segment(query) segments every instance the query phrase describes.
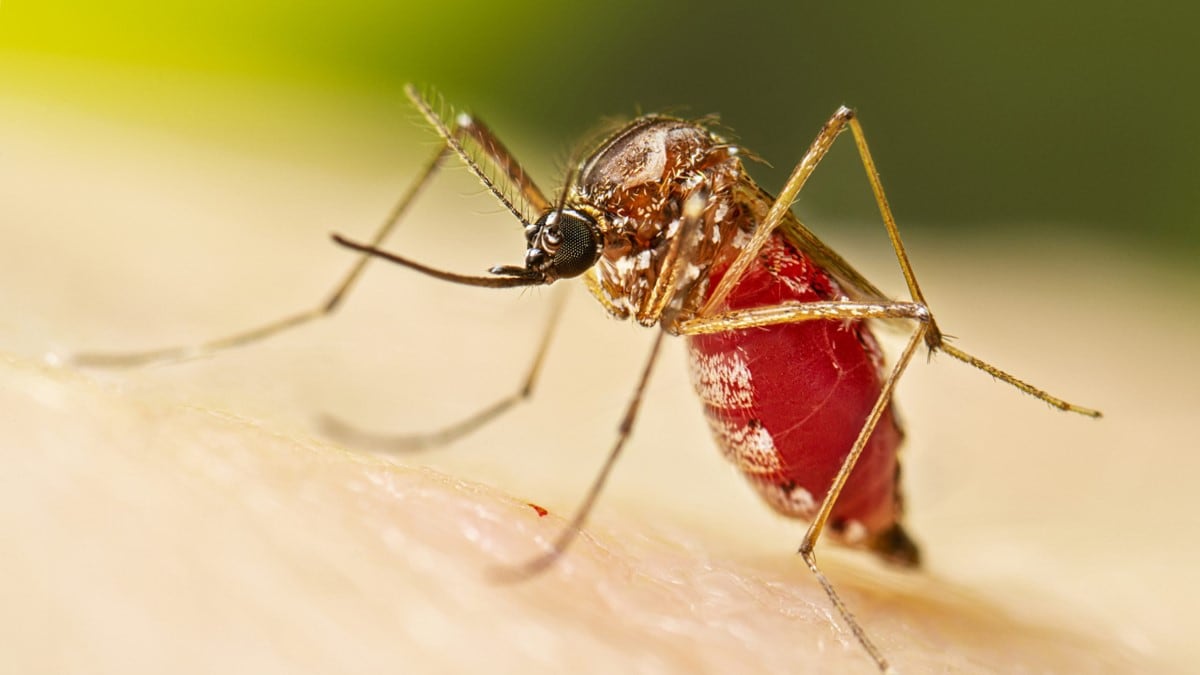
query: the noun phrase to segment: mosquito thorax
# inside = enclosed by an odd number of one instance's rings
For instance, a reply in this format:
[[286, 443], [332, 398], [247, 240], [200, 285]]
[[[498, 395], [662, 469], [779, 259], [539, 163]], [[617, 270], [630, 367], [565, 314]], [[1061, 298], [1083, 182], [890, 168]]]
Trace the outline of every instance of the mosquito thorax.
[[[613, 316], [649, 326], [657, 325], [664, 316], [685, 317], [702, 303], [709, 272], [735, 255], [739, 239], [754, 226], [754, 221], [739, 202], [740, 194], [754, 189], [742, 169], [736, 148], [700, 123], [664, 116], [651, 115], [633, 120], [610, 136], [581, 164], [567, 201], [573, 204], [585, 204], [604, 214], [603, 231], [605, 240], [602, 253], [589, 277], [589, 289]], [[690, 240], [681, 244], [686, 260], [671, 259], [672, 242], [681, 232], [684, 205], [698, 195], [702, 195], [700, 218]]]

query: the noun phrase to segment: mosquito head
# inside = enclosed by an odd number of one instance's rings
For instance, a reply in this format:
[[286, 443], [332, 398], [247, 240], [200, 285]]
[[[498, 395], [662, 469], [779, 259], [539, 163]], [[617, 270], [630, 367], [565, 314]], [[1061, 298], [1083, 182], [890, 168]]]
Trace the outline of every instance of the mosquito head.
[[595, 264], [601, 254], [602, 234], [595, 217], [578, 210], [569, 208], [557, 208], [546, 211], [535, 223], [526, 226], [527, 249], [524, 268], [496, 268], [493, 273], [509, 274], [538, 275], [548, 283], [559, 279], [579, 276]]

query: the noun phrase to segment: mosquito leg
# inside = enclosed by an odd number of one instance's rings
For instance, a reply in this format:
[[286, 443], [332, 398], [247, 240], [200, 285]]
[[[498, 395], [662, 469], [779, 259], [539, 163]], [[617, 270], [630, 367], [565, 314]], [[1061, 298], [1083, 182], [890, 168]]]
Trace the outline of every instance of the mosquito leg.
[[887, 673], [892, 672], [886, 659], [876, 645], [872, 642], [853, 615], [842, 601], [835, 588], [819, 568], [813, 551], [805, 551], [801, 550], [800, 554], [838, 612], [849, 627], [857, 640], [875, 663], [881, 673]]
[[[861, 132], [852, 109], [842, 106], [828, 120], [798, 163], [769, 210], [711, 295], [699, 314], [706, 315], [714, 312], [740, 280], [769, 238], [788, 218], [796, 198], [840, 134], [849, 126]], [[848, 277], [860, 295], [875, 301], [883, 301], [887, 297], [836, 253], [798, 222], [792, 218], [796, 235], [809, 255], [821, 265]], [[899, 244], [899, 235], [868, 152], [864, 157], [877, 196], [894, 245]], [[900, 245], [898, 252], [914, 302], [926, 304]], [[860, 153], [865, 151], [865, 140], [860, 145]]]
[[563, 529], [546, 552], [519, 565], [494, 568], [492, 578], [499, 582], [517, 582], [531, 577], [550, 567], [567, 549], [575, 539], [590, 513], [633, 429], [646, 387], [660, 351], [666, 331], [659, 330], [631, 399], [618, 428], [617, 436], [606, 460], [593, 482], [587, 494], [570, 521]]
[[879, 420], [891, 399], [895, 386], [921, 342], [928, 327], [928, 311], [923, 304], [898, 302], [887, 304], [844, 302], [816, 302], [812, 303], [793, 303], [737, 311], [686, 321], [679, 325], [679, 332], [684, 335], [713, 333], [812, 320], [907, 319], [917, 321], [918, 325], [893, 369], [883, 383], [876, 401], [813, 519], [798, 551], [854, 635], [882, 671], [888, 670], [887, 662], [845, 605], [817, 565], [814, 548], [828, 521], [830, 514]]
[[[85, 352], [74, 355], [72, 361], [79, 366], [117, 368], [133, 367], [156, 363], [178, 362], [253, 343], [334, 312], [361, 274], [369, 260], [369, 256], [362, 256], [355, 263], [326, 299], [311, 309], [286, 316], [253, 328], [198, 344], [138, 352]], [[380, 242], [388, 235], [416, 197], [436, 172], [449, 149], [441, 147], [398, 201], [373, 238], [373, 242]]]
[[[658, 332], [641, 374], [617, 431], [617, 436], [607, 458], [577, 510], [546, 552], [519, 565], [494, 568], [492, 576], [495, 581], [504, 583], [525, 580], [547, 569], [559, 559], [578, 535], [588, 517], [614, 466], [631, 434], [650, 377], [667, 331], [665, 327], [673, 323], [673, 318], [666, 316]], [[683, 213], [684, 222], [667, 255], [667, 267], [672, 269], [670, 283], [674, 286], [680, 268], [684, 265], [693, 246], [691, 241], [700, 221], [707, 192], [698, 192], [686, 202]], [[671, 317], [679, 309], [673, 302], [674, 296], [666, 296], [660, 304]]]
[[928, 309], [923, 305], [909, 302], [865, 303], [846, 301], [796, 302], [732, 311], [711, 316], [694, 318], [680, 323], [676, 329], [680, 335], [714, 334], [729, 331], [814, 320], [910, 319], [926, 323], [929, 318]]
[[532, 395], [543, 365], [544, 359], [560, 321], [566, 294], [559, 292], [555, 296], [551, 314], [532, 362], [519, 388], [515, 391], [467, 417], [436, 431], [406, 435], [372, 433], [358, 429], [333, 416], [324, 416], [321, 421], [322, 428], [329, 435], [351, 446], [369, 448], [387, 452], [413, 452], [447, 445], [491, 422], [518, 404], [528, 400]]
[[[452, 127], [448, 126], [411, 87], [409, 93], [414, 103], [443, 137], [445, 143], [422, 169], [415, 180], [401, 197], [370, 240], [370, 246], [377, 247], [388, 237], [413, 202], [435, 174], [448, 154], [452, 151], [459, 155], [492, 192], [511, 210], [520, 217], [523, 210], [513, 203], [508, 194], [514, 186], [521, 198], [520, 205], [542, 208], [548, 202], [518, 162], [483, 123], [465, 114], [457, 115]], [[362, 255], [354, 264], [325, 300], [315, 307], [283, 317], [262, 325], [198, 344], [137, 352], [85, 352], [74, 355], [71, 360], [75, 364], [89, 367], [122, 368], [183, 361], [250, 344], [333, 313], [352, 289], [372, 256]], [[485, 170], [479, 165], [478, 158], [485, 159], [501, 171], [500, 179]], [[481, 152], [472, 154], [462, 144], [463, 139], [469, 139]]]
[[886, 660], [842, 601], [831, 584], [817, 566], [814, 550], [816, 544], [840, 495], [879, 420], [891, 399], [896, 384], [910, 361], [928, 328], [928, 324], [920, 323], [891, 372], [883, 384], [879, 395], [860, 432], [833, 481], [806, 533], [799, 548], [799, 552], [858, 641], [869, 654], [882, 672], [887, 672], [889, 667]]
[[796, 198], [847, 123], [853, 116], [853, 111], [843, 106], [839, 108], [821, 130], [795, 168], [764, 218], [728, 269], [699, 313], [703, 315], [712, 314], [737, 284], [756, 258], [762, 247], [789, 213]]
[[1075, 413], [1094, 418], [1102, 417], [1101, 411], [1073, 404], [1050, 394], [948, 343], [943, 341], [937, 349], [998, 379], [1062, 411]]
[[[878, 206], [883, 221], [914, 303], [927, 306], [901, 238], [861, 125], [857, 118], [852, 114], [846, 119], [854, 137], [859, 154]], [[946, 343], [931, 314], [926, 323], [927, 329], [923, 339], [931, 351], [942, 351], [963, 362], [987, 373], [1000, 380], [1061, 410], [1096, 418], [1101, 416], [1100, 411], [1072, 404], [1031, 385], [980, 359]]]
[[[699, 313], [700, 317], [712, 316], [754, 261], [760, 249], [786, 218], [796, 197], [836, 139], [847, 127], [851, 129], [862, 162], [891, 242], [914, 304], [928, 306], [913, 270], [860, 124], [852, 110], [844, 106], [838, 109], [820, 131], [808, 150], [795, 167], [785, 186], [745, 246], [739, 253]], [[921, 320], [925, 326], [924, 341], [931, 351], [942, 351], [1059, 409], [1092, 417], [1101, 417], [1100, 411], [1069, 403], [1025, 382], [974, 356], [947, 344], [931, 313]], [[802, 226], [797, 225], [797, 235], [801, 237], [819, 262], [829, 262], [840, 271], [851, 276], [873, 300], [884, 300], [883, 295], [835, 253], [826, 247]]]
[[833, 508], [891, 398], [896, 384], [911, 360], [928, 329], [929, 314], [925, 305], [913, 302], [868, 303], [834, 302], [793, 303], [735, 311], [684, 321], [677, 327], [681, 335], [695, 335], [814, 320], [906, 319], [916, 321], [918, 325], [889, 375], [883, 382], [877, 399], [827, 492], [802, 541], [799, 552], [836, 608], [859, 642], [883, 672], [888, 670], [887, 661], [846, 606], [817, 564], [814, 548], [827, 523]]

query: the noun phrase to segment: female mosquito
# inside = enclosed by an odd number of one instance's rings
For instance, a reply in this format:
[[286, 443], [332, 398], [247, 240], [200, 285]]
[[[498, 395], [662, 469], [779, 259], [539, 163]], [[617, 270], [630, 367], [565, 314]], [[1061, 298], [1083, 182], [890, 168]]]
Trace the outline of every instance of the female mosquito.
[[[859, 121], [852, 110], [841, 106], [826, 123], [775, 198], [754, 183], [745, 170], [739, 149], [702, 123], [660, 115], [639, 116], [603, 141], [570, 171], [558, 198], [549, 200], [487, 126], [470, 115], [442, 115], [411, 85], [406, 93], [444, 141], [367, 244], [333, 235], [337, 243], [363, 253], [327, 299], [315, 308], [197, 346], [126, 354], [81, 354], [77, 363], [113, 367], [183, 359], [250, 343], [334, 312], [374, 256], [451, 283], [496, 288], [542, 285], [580, 276], [609, 315], [659, 329], [606, 460], [573, 518], [547, 552], [509, 571], [507, 578], [523, 578], [543, 570], [561, 556], [581, 528], [629, 436], [665, 335], [686, 336], [692, 377], [717, 444], [774, 510], [810, 522], [798, 550], [859, 642], [882, 671], [888, 663], [816, 564], [815, 544], [827, 530], [843, 544], [870, 550], [892, 565], [917, 566], [920, 550], [903, 528], [898, 451], [904, 435], [890, 407], [894, 387], [921, 343], [981, 370], [1061, 410], [1098, 418], [1101, 413], [1061, 400], [947, 343], [928, 307], [902, 243]], [[522, 266], [496, 266], [484, 277], [437, 270], [378, 248], [450, 153], [456, 154], [523, 226], [527, 248]], [[906, 301], [889, 298], [802, 224], [790, 209], [794, 200], [839, 135], [850, 129], [908, 289]], [[410, 439], [424, 446], [448, 442], [484, 424], [530, 395], [553, 331], [551, 325], [519, 390], [446, 430]], [[889, 370], [866, 320], [905, 322], [912, 334]]]

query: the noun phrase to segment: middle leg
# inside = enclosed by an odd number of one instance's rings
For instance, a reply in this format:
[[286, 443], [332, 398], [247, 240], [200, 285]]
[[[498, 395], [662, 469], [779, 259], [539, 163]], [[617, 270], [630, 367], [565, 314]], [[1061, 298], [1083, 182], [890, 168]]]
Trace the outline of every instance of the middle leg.
[[559, 291], [555, 296], [549, 319], [543, 331], [541, 340], [526, 374], [517, 390], [470, 415], [445, 427], [431, 432], [403, 435], [371, 432], [360, 429], [332, 415], [322, 416], [321, 425], [324, 432], [348, 445], [375, 449], [380, 451], [398, 453], [419, 451], [448, 445], [490, 423], [517, 405], [530, 399], [541, 372], [543, 363], [560, 321], [565, 301], [565, 294]]

